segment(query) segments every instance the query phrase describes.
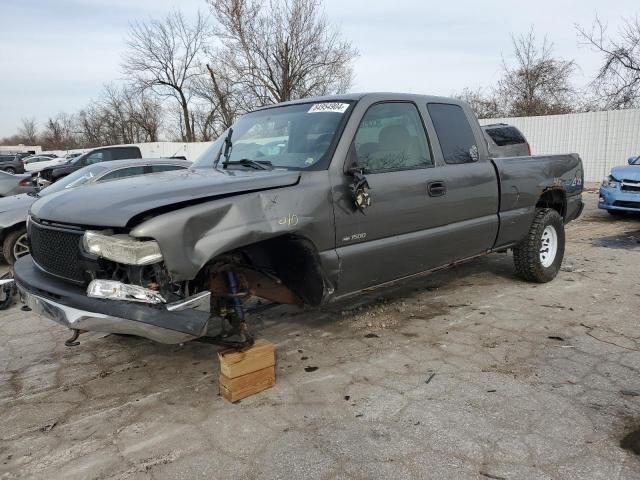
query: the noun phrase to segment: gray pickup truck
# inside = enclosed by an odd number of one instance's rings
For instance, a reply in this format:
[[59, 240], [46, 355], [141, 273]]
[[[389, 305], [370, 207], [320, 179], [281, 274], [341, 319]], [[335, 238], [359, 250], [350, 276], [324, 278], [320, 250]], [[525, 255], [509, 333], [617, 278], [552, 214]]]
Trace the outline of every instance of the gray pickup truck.
[[466, 103], [446, 98], [414, 95], [378, 93], [317, 98], [275, 105], [244, 115], [187, 170], [129, 179], [48, 195], [33, 204], [27, 226], [32, 255], [20, 258], [15, 265], [15, 281], [27, 306], [74, 331], [70, 345], [83, 330], [138, 335], [169, 344], [200, 338], [223, 345], [242, 346], [251, 342], [244, 318], [255, 304], [319, 305], [402, 279], [442, 268], [483, 254], [513, 249], [516, 272], [527, 281], [546, 282], [555, 278], [563, 259], [565, 240], [564, 225], [582, 214], [583, 166], [576, 154], [490, 159], [480, 126]]

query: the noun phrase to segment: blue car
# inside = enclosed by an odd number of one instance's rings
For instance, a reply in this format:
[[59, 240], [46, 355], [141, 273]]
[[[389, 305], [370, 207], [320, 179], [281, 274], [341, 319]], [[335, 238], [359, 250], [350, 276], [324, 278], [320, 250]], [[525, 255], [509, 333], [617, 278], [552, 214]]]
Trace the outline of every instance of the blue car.
[[640, 212], [640, 156], [628, 158], [628, 166], [614, 167], [608, 176], [604, 178], [599, 191], [599, 202], [598, 207], [606, 210], [613, 215], [622, 214], [625, 212]]

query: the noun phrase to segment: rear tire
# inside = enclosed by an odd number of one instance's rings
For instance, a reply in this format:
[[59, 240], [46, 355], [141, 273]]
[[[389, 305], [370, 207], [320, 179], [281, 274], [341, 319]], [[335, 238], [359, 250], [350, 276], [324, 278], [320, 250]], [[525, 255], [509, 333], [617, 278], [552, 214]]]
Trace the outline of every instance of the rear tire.
[[556, 210], [545, 208], [536, 210], [535, 215], [527, 236], [524, 240], [513, 249], [515, 267], [518, 275], [529, 282], [544, 283], [551, 281], [556, 277], [562, 263], [565, 247], [565, 236], [563, 219]]
[[22, 227], [9, 233], [5, 238], [3, 243], [2, 254], [8, 264], [13, 265], [18, 258], [29, 253], [29, 249], [26, 243], [26, 227]]
[[5, 172], [11, 174], [15, 174], [16, 172], [16, 170], [15, 169], [11, 167], [8, 167], [4, 169]]

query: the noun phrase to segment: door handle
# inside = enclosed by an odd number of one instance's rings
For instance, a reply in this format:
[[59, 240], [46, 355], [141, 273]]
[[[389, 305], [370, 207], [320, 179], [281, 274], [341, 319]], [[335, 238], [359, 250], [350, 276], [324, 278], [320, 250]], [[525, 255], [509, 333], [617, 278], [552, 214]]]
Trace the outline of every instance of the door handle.
[[444, 181], [434, 181], [427, 184], [427, 191], [430, 197], [435, 197], [442, 196], [446, 194], [447, 190], [446, 185]]

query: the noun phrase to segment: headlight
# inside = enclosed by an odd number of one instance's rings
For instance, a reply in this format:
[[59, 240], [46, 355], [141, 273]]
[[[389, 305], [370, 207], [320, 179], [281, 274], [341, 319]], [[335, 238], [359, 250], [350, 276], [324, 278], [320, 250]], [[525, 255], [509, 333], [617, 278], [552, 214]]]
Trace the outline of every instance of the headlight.
[[610, 175], [609, 175], [603, 179], [602, 184], [603, 187], [613, 188], [617, 188], [620, 182]]
[[87, 294], [89, 297], [116, 300], [121, 300], [156, 304], [165, 303], [165, 300], [158, 292], [135, 285], [124, 284], [116, 281], [106, 280], [93, 280], [89, 285], [87, 289]]
[[107, 235], [93, 231], [86, 231], [83, 237], [83, 244], [86, 251], [101, 257], [107, 259], [120, 263], [131, 265], [147, 265], [159, 262], [163, 259], [158, 243], [152, 240], [148, 241], [139, 241], [128, 235]]

